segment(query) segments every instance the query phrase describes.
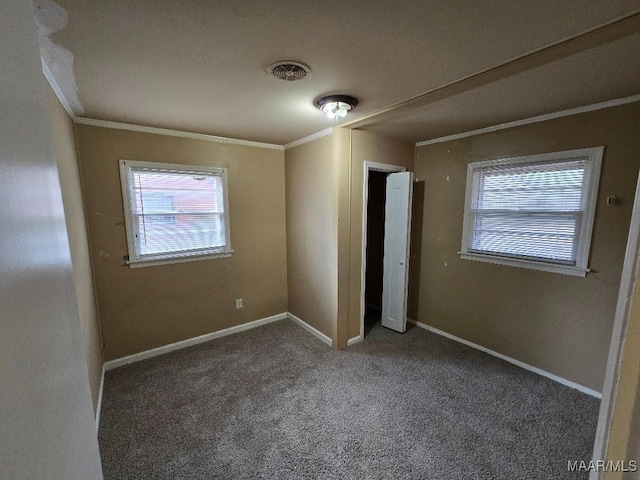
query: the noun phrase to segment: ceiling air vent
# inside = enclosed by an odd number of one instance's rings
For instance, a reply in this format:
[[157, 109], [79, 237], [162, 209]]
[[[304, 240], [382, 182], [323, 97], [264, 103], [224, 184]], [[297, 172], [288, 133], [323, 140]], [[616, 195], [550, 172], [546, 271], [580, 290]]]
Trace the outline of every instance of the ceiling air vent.
[[268, 68], [268, 72], [280, 80], [289, 81], [294, 81], [303, 79], [310, 75], [310, 68], [303, 64], [291, 61], [281, 61], [272, 65]]

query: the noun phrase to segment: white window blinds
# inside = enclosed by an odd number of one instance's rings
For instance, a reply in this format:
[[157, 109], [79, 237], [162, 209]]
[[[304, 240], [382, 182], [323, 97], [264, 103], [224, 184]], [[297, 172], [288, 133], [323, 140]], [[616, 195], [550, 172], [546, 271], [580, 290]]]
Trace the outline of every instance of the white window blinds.
[[476, 171], [474, 181], [474, 196], [472, 208], [475, 222], [470, 251], [485, 252], [519, 257], [561, 262], [576, 265], [576, 237], [584, 212], [584, 189], [586, 158], [577, 160], [535, 165], [492, 167]]
[[[462, 252], [463, 258], [479, 260], [490, 257], [492, 262], [534, 268], [536, 264], [549, 264], [581, 269], [586, 272], [602, 148], [573, 151], [489, 161], [469, 164]], [[517, 265], [518, 260], [529, 263]]]
[[130, 247], [130, 261], [212, 254], [229, 251], [229, 239], [226, 207], [225, 174], [224, 169], [191, 169], [185, 166], [183, 170], [164, 169], [160, 164], [150, 164], [130, 161], [124, 163], [124, 176], [127, 192], [128, 225], [132, 232], [128, 232]]

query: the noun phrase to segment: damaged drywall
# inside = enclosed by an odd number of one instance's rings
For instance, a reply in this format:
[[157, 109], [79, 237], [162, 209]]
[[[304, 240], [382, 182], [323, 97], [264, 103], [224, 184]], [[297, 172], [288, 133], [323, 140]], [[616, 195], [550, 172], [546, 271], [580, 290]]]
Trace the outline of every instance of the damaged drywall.
[[68, 15], [66, 10], [50, 0], [34, 0], [35, 16], [38, 29], [41, 56], [43, 63], [49, 71], [44, 74], [52, 76], [55, 84], [52, 88], [60, 90], [56, 94], [63, 96], [74, 115], [81, 116], [85, 113], [78, 97], [78, 91], [73, 71], [74, 57], [71, 52], [52, 41], [50, 36], [64, 28], [68, 21]]

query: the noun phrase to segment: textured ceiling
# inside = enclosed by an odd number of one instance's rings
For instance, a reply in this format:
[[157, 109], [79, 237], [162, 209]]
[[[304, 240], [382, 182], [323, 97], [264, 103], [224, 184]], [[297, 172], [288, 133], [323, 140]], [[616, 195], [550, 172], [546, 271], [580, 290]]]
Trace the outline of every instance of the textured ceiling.
[[371, 123], [361, 128], [384, 135], [413, 142], [428, 140], [458, 133], [465, 132], [563, 110], [639, 94], [640, 90], [640, 32], [626, 37], [517, 74], [512, 75], [429, 104], [372, 119]]
[[[86, 117], [284, 144], [335, 125], [313, 106], [313, 100], [323, 94], [342, 93], [357, 96], [362, 102], [346, 121], [361, 120], [382, 109], [578, 35], [631, 13], [640, 8], [639, 0], [507, 0], [355, 1], [275, 0], [268, 2], [245, 1], [171, 0], [57, 0], [35, 0], [40, 14], [56, 10], [56, 26], [45, 31], [51, 41], [70, 65], [56, 65], [56, 50], [48, 61], [58, 83], [77, 86], [76, 112]], [[638, 84], [638, 35], [614, 40], [616, 47], [597, 47], [510, 76], [427, 105], [417, 102], [414, 109], [403, 108], [401, 115], [362, 123], [361, 127], [406, 139], [419, 140], [476, 127], [561, 108], [595, 98], [608, 99], [624, 94], [640, 93], [640, 89], [630, 84], [632, 74]], [[313, 69], [310, 78], [296, 82], [284, 82], [268, 76], [265, 69], [276, 60], [293, 60], [306, 63]], [[608, 58], [614, 58], [616, 75], [601, 74]], [[598, 64], [597, 72], [591, 67], [590, 50]], [[588, 78], [589, 95], [582, 94], [586, 84], [581, 79]], [[476, 110], [478, 119], [468, 113]]]

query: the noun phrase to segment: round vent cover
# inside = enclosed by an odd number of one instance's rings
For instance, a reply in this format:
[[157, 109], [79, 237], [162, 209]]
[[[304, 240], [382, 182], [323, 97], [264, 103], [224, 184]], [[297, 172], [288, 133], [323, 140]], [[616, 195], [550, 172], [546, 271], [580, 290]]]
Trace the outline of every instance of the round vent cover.
[[290, 61], [281, 61], [272, 65], [268, 68], [268, 72], [279, 79], [287, 81], [294, 81], [303, 79], [310, 75], [310, 68], [307, 66], [298, 62]]

